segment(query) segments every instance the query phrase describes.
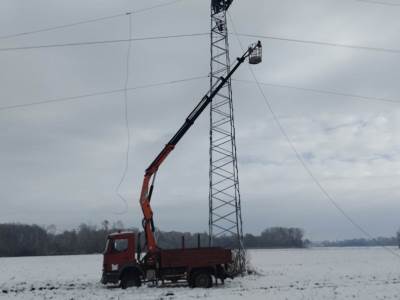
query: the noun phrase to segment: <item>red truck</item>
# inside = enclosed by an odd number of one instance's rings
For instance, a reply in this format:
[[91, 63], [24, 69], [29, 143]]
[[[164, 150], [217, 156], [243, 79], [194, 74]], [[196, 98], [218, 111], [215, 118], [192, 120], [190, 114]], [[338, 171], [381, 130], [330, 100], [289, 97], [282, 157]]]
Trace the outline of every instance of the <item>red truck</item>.
[[212, 287], [212, 275], [215, 279], [215, 283], [219, 279], [223, 282], [226, 277], [234, 275], [229, 270], [233, 261], [231, 250], [216, 247], [196, 248], [186, 248], [167, 250], [160, 249], [157, 245], [154, 233], [155, 229], [152, 210], [150, 204], [157, 172], [162, 163], [204, 110], [241, 64], [249, 57], [249, 63], [256, 64], [261, 62], [261, 41], [249, 47], [246, 51], [237, 61], [226, 77], [221, 77], [210, 90], [201, 100], [187, 118], [184, 123], [146, 170], [143, 181], [140, 197], [140, 203], [144, 217], [142, 223], [144, 229], [146, 254], [141, 258], [140, 236], [138, 237], [132, 232], [122, 232], [110, 234], [108, 237], [103, 260], [102, 284], [119, 283], [123, 289], [132, 286], [140, 286], [143, 281], [162, 281], [169, 280], [173, 282], [180, 280], [186, 280], [191, 287]]
[[186, 280], [190, 287], [200, 287], [207, 288], [213, 286], [212, 276], [216, 279], [220, 279], [222, 283], [226, 277], [230, 276], [228, 267], [232, 260], [231, 250], [216, 247], [198, 248], [188, 248], [164, 250], [160, 250], [153, 252], [149, 252], [140, 260], [140, 252], [136, 252], [137, 246], [136, 234], [132, 232], [122, 232], [110, 234], [107, 241], [106, 249], [104, 254], [102, 283], [120, 283], [122, 288], [126, 288], [130, 286], [140, 286], [143, 281], [167, 281], [176, 282], [179, 280]]

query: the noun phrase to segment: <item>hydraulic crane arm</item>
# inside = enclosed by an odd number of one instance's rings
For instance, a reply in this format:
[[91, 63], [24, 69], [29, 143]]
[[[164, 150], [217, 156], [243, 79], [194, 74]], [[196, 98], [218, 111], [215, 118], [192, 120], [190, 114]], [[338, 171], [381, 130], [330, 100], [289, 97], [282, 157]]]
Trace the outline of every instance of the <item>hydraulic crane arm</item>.
[[147, 248], [149, 252], [157, 251], [157, 246], [154, 235], [153, 213], [150, 204], [150, 202], [153, 190], [155, 177], [159, 167], [166, 158], [204, 110], [237, 69], [245, 60], [248, 57], [256, 50], [261, 50], [261, 42], [260, 41], [251, 47], [239, 58], [234, 66], [226, 76], [219, 79], [205, 96], [200, 101], [190, 114], [189, 114], [184, 123], [146, 170], [145, 173], [140, 196], [140, 204], [144, 215], [143, 222], [143, 226], [145, 233]]

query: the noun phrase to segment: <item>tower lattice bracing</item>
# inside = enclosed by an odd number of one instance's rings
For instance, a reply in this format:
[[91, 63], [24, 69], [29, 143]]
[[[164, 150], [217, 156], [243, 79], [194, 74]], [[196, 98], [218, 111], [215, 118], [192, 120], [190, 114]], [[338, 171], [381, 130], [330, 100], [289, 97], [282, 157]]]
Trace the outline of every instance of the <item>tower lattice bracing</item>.
[[[212, 102], [210, 108], [210, 151], [209, 188], [209, 225], [210, 245], [213, 245], [215, 237], [234, 237], [235, 241], [235, 269], [240, 273], [244, 271], [246, 261], [243, 240], [241, 209], [241, 201], [240, 197], [234, 121], [231, 80], [228, 80], [226, 84], [215, 97]], [[230, 69], [230, 62], [227, 23], [226, 13], [232, 0], [211, 0], [211, 36], [210, 89], [220, 76], [226, 76]]]

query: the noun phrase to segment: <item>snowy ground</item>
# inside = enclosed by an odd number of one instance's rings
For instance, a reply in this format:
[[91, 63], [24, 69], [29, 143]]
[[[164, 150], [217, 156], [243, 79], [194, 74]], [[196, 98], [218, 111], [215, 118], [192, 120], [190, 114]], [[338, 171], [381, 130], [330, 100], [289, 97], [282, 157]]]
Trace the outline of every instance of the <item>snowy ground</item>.
[[[224, 286], [219, 286], [208, 289], [191, 289], [185, 286], [175, 287], [168, 286], [155, 288], [146, 286], [124, 290], [102, 286], [99, 282], [102, 262], [102, 255], [62, 256], [14, 258], [0, 258], [0, 299], [166, 299], [253, 299], [400, 299], [400, 258], [380, 248], [315, 248], [296, 250], [258, 250], [250, 251], [251, 263], [259, 269], [260, 275], [254, 275], [227, 281]], [[392, 248], [396, 252], [400, 255], [400, 250]]]

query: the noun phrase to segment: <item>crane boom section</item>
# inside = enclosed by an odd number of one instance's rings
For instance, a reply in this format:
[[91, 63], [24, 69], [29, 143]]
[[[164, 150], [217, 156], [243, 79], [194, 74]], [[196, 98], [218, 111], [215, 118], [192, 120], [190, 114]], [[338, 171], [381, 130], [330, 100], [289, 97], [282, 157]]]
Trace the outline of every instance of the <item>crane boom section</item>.
[[[153, 221], [153, 213], [150, 204], [151, 196], [153, 190], [154, 177], [160, 166], [181, 139], [208, 105], [237, 69], [256, 48], [261, 47], [261, 43], [259, 41], [257, 44], [250, 48], [239, 58], [234, 66], [226, 76], [219, 79], [205, 96], [200, 101], [190, 114], [189, 114], [184, 123], [175, 134], [145, 171], [145, 173], [140, 196], [140, 203], [144, 217], [143, 220], [143, 226], [145, 233], [147, 248], [149, 252], [153, 252], [157, 250], [157, 246], [154, 234], [155, 227]], [[153, 178], [153, 183], [150, 183], [152, 178]]]

